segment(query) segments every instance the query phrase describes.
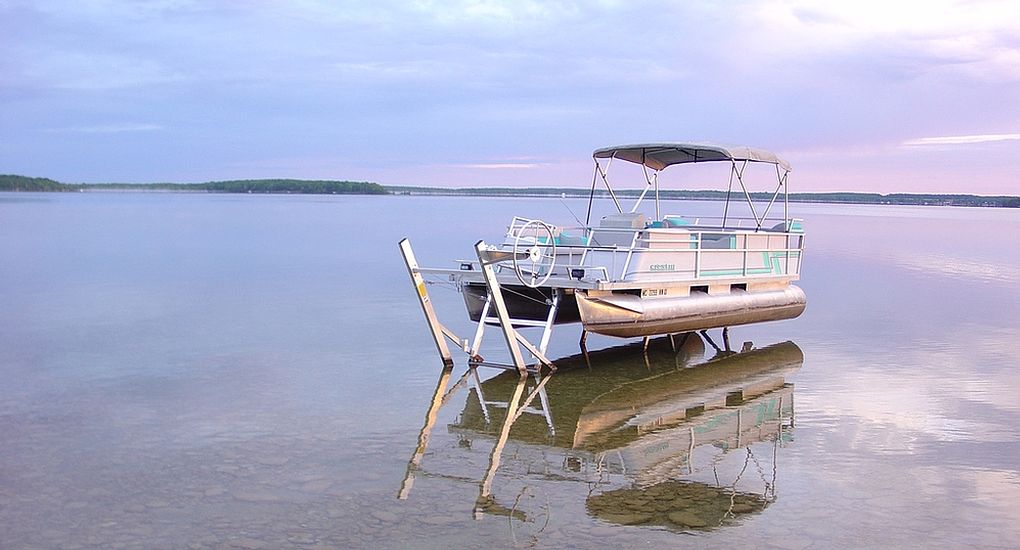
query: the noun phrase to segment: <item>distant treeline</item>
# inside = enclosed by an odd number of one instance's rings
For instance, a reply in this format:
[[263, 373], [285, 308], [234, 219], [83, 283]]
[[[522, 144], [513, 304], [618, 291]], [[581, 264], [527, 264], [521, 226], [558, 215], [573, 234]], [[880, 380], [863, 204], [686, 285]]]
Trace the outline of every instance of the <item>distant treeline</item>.
[[[0, 191], [81, 191], [98, 190], [239, 193], [349, 194], [374, 194], [506, 197], [588, 197], [591, 189], [573, 188], [452, 188], [403, 186], [384, 186], [369, 182], [321, 180], [275, 179], [218, 181], [191, 184], [173, 183], [157, 183], [137, 184], [125, 183], [67, 184], [46, 178], [36, 178], [13, 175], [0, 175]], [[889, 194], [837, 192], [833, 193], [790, 193], [790, 200], [797, 202], [912, 205], [972, 206], [1020, 208], [1020, 196], [983, 196], [963, 194], [913, 194], [901, 193]], [[713, 190], [659, 190], [660, 198], [670, 200], [724, 200], [728, 192]], [[636, 198], [641, 189], [622, 189], [615, 192], [618, 198]], [[750, 194], [755, 201], [768, 201], [772, 199], [772, 193], [755, 192]], [[596, 189], [595, 197], [606, 198], [611, 195], [604, 189]], [[742, 192], [734, 191], [730, 197], [740, 199]]]
[[0, 175], [0, 191], [74, 191], [105, 190], [149, 191], [205, 192], [222, 193], [283, 193], [306, 194], [388, 194], [387, 190], [378, 184], [369, 182], [320, 180], [274, 179], [219, 181], [192, 184], [174, 183], [153, 183], [141, 184], [119, 183], [79, 184], [67, 184], [44, 178], [35, 178], [12, 175]]
[[[1020, 196], [983, 196], [963, 194], [918, 194], [898, 193], [892, 194], [833, 192], [829, 193], [790, 193], [790, 200], [796, 202], [813, 202], [867, 204], [922, 205], [1001, 207], [1020, 207]], [[587, 198], [591, 194], [591, 189], [566, 188], [448, 188], [400, 186], [385, 186], [389, 192], [400, 195], [415, 195], [536, 197], [565, 196], [575, 198]], [[659, 190], [660, 199], [673, 200], [725, 200], [728, 192], [713, 190]], [[617, 198], [636, 198], [641, 193], [640, 189], [615, 190]], [[754, 201], [770, 201], [774, 193], [752, 192], [751, 196]], [[596, 198], [607, 198], [611, 195], [604, 189], [595, 189]], [[741, 198], [744, 194], [740, 191], [733, 191], [730, 198]], [[776, 201], [784, 200], [781, 194]]]
[[61, 191], [77, 191], [79, 186], [68, 185], [46, 178], [36, 178], [13, 175], [0, 175], [0, 191], [44, 191], [48, 192]]

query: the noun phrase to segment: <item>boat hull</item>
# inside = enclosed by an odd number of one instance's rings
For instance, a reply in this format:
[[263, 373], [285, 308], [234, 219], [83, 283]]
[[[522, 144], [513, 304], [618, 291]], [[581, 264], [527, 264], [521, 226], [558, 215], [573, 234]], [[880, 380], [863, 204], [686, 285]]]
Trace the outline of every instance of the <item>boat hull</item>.
[[735, 291], [721, 295], [713, 295], [697, 292], [689, 296], [670, 298], [645, 298], [629, 294], [616, 294], [594, 297], [582, 292], [575, 293], [578, 311], [585, 330], [604, 335], [619, 337], [637, 337], [676, 333], [795, 318], [802, 313], [806, 305], [806, 298], [803, 290], [793, 284], [783, 289], [758, 292]]
[[[502, 285], [504, 300], [511, 318], [535, 321], [545, 321], [549, 313], [549, 307], [545, 302], [551, 294], [551, 290], [546, 288], [540, 289], [511, 285]], [[470, 319], [476, 323], [480, 320], [488, 292], [484, 284], [465, 284], [461, 290]], [[565, 289], [563, 298], [553, 324], [566, 324], [579, 322], [580, 318], [576, 306], [573, 289]], [[496, 315], [493, 310], [489, 315]]]

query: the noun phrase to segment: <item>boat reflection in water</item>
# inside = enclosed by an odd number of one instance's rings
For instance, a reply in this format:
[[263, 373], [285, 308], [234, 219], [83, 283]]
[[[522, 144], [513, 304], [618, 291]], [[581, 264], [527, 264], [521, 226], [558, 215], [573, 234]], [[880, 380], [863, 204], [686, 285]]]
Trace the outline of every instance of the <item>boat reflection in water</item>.
[[[779, 447], [790, 438], [793, 425], [793, 387], [785, 378], [802, 366], [803, 355], [796, 343], [784, 342], [756, 349], [749, 341], [737, 352], [721, 349], [694, 333], [651, 341], [647, 348], [638, 343], [557, 360], [558, 371], [550, 375], [522, 375], [508, 371], [483, 382], [470, 370], [447, 392], [452, 371], [444, 370], [399, 496], [407, 498], [423, 457], [439, 409], [459, 387], [472, 386], [460, 416], [449, 428], [464, 449], [495, 439], [485, 473], [480, 480], [475, 514], [499, 514], [526, 521], [526, 515], [512, 498], [501, 504], [492, 486], [496, 473], [518, 478], [536, 477], [585, 483], [590, 488], [585, 505], [588, 514], [608, 523], [654, 525], [679, 530], [708, 530], [735, 521], [742, 515], [761, 512], [775, 499], [776, 462]], [[501, 465], [509, 443], [512, 459]]]

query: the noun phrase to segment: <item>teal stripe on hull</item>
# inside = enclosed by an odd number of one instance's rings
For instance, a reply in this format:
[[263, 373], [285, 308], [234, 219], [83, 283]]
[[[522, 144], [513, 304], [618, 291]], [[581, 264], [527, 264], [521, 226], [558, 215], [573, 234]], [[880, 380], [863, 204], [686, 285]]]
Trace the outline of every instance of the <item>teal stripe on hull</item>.
[[[773, 253], [763, 252], [763, 262], [769, 267], [751, 268], [746, 269], [746, 275], [776, 274], [777, 275], [783, 275], [782, 262], [786, 257], [784, 252], [777, 252]], [[745, 271], [740, 268], [735, 270], [701, 270], [700, 276], [715, 276], [744, 275]], [[789, 253], [791, 259], [799, 259], [800, 252], [794, 251]]]

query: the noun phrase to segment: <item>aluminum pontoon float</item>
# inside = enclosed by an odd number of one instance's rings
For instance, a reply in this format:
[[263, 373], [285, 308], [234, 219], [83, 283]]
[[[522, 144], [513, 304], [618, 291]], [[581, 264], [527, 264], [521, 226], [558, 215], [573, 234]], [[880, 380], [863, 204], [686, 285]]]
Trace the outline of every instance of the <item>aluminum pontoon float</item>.
[[[476, 260], [458, 262], [455, 268], [420, 268], [407, 238], [400, 241], [400, 248], [439, 353], [447, 366], [453, 363], [446, 338], [458, 344], [474, 363], [528, 370], [520, 345], [542, 364], [555, 368], [544, 355], [554, 324], [581, 322], [586, 331], [616, 337], [648, 337], [798, 317], [806, 306], [805, 292], [791, 283], [799, 278], [804, 244], [802, 221], [789, 216], [788, 163], [774, 153], [759, 149], [699, 143], [673, 142], [627, 145], [597, 149], [592, 155], [595, 164], [585, 223], [579, 227], [566, 227], [524, 217], [513, 217], [500, 244], [475, 243]], [[707, 162], [729, 163], [729, 181], [721, 217], [692, 217], [661, 212], [659, 173], [670, 166]], [[427, 291], [425, 275], [452, 281], [463, 295], [471, 320], [478, 324], [473, 340], [462, 339], [438, 321]], [[609, 180], [609, 169], [615, 160], [637, 164], [643, 176], [643, 186], [629, 211]], [[500, 327], [510, 353], [513, 365], [485, 364], [478, 354], [486, 324]], [[776, 186], [767, 205], [756, 207], [745, 181], [745, 171], [752, 166], [774, 169]], [[594, 200], [600, 182], [616, 210], [592, 223]], [[736, 182], [752, 217], [732, 217], [730, 208]], [[540, 327], [544, 329], [538, 345], [532, 344], [515, 329], [522, 327]], [[654, 218], [639, 211], [651, 190]], [[769, 217], [782, 193], [783, 217]]]

